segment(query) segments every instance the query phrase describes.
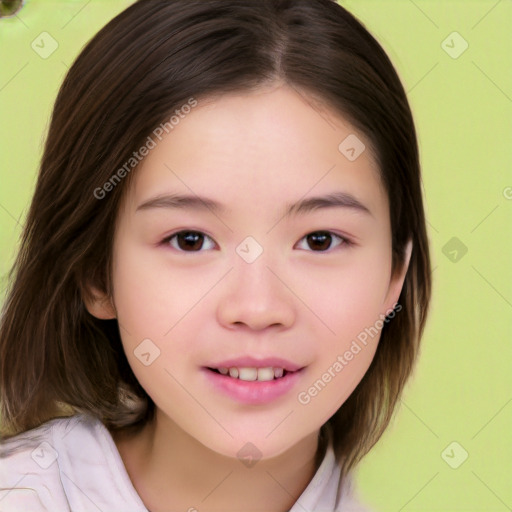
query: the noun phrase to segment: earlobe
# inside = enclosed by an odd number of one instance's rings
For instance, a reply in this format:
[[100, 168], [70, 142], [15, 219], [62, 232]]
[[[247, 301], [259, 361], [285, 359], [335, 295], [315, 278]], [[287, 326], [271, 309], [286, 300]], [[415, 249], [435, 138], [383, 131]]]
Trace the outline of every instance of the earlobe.
[[91, 315], [101, 320], [113, 319], [117, 317], [117, 314], [112, 299], [104, 293], [94, 287], [90, 286], [85, 294], [83, 294], [83, 298], [86, 308]]
[[413, 246], [412, 239], [409, 239], [404, 249], [404, 255], [402, 267], [391, 277], [388, 292], [386, 299], [386, 310], [388, 311], [393, 308], [398, 301], [404, 284], [406, 274], [409, 267]]

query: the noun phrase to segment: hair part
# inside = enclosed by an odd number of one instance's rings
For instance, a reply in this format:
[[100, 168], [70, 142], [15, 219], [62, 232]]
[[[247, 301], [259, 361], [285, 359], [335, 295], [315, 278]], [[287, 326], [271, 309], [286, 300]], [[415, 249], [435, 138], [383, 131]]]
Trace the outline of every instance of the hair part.
[[413, 119], [403, 86], [385, 51], [357, 19], [333, 0], [260, 0], [256, 2], [237, 0], [139, 0], [107, 24], [87, 45], [69, 71], [57, 96], [34, 195], [13, 269], [0, 328], [0, 408], [3, 438], [31, 429], [53, 418], [84, 411], [97, 417], [111, 430], [135, 431], [153, 418], [155, 405], [137, 381], [123, 352], [117, 320], [97, 320], [85, 309], [84, 298], [89, 297], [91, 285], [111, 296], [112, 251], [117, 213], [136, 168], [99, 201], [93, 192], [111, 179], [156, 128], [192, 97], [200, 101], [225, 94], [255, 91], [269, 84], [284, 83], [327, 104], [370, 140], [390, 204], [393, 273], [401, 269], [407, 240], [413, 240], [412, 255], [399, 301], [403, 310], [382, 329], [380, 342], [370, 368], [349, 398], [328, 421], [334, 436], [334, 448], [344, 476], [380, 438], [391, 418], [396, 404], [416, 361], [431, 296], [431, 271], [422, 196], [418, 147]]

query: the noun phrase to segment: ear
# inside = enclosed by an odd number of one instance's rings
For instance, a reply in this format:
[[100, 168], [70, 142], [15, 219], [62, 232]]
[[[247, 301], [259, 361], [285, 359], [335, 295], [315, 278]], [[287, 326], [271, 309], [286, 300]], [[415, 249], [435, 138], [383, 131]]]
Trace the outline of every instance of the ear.
[[404, 256], [402, 268], [396, 270], [395, 273], [391, 277], [384, 304], [386, 307], [386, 312], [393, 308], [398, 301], [400, 294], [402, 290], [405, 278], [409, 265], [413, 246], [412, 239], [409, 239], [404, 249]]
[[106, 320], [116, 318], [117, 314], [112, 299], [103, 292], [92, 286], [88, 286], [84, 293], [82, 293], [86, 308], [91, 315], [99, 319]]

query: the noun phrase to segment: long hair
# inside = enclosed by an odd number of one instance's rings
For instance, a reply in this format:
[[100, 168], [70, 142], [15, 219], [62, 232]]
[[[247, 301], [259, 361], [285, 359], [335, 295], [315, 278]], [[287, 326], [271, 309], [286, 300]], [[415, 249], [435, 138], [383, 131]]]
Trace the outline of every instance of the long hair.
[[[234, 92], [249, 92], [280, 81], [326, 103], [365, 135], [372, 144], [390, 205], [393, 272], [400, 270], [407, 240], [413, 240], [412, 255], [399, 301], [403, 309], [382, 328], [380, 341], [370, 368], [349, 398], [328, 421], [334, 436], [334, 448], [344, 476], [377, 441], [390, 421], [398, 399], [413, 368], [425, 324], [431, 293], [431, 271], [422, 195], [418, 146], [412, 114], [401, 82], [385, 51], [359, 21], [333, 0], [139, 0], [111, 21], [87, 44], [67, 74], [56, 99], [37, 182], [11, 278], [0, 327], [0, 408], [3, 438], [31, 429], [53, 418], [87, 411], [113, 430], [137, 430], [153, 417], [155, 405], [134, 376], [123, 351], [117, 320], [97, 320], [86, 311], [84, 299], [91, 284], [111, 296], [111, 262], [116, 214], [137, 166], [124, 179], [112, 184], [112, 176], [144, 143], [150, 133], [187, 102]], [[109, 193], [99, 198], [98, 190], [109, 181]]]

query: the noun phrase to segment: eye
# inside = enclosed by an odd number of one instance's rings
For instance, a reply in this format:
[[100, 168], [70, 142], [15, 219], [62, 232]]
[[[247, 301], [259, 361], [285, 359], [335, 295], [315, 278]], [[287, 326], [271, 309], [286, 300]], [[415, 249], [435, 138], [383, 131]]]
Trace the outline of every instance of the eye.
[[[300, 241], [305, 240], [308, 245], [313, 248], [313, 252], [327, 252], [328, 250], [341, 245], [345, 245], [350, 246], [351, 242], [346, 238], [328, 231], [319, 231], [308, 234]], [[336, 244], [336, 239], [338, 241]]]
[[206, 239], [212, 243], [205, 249], [211, 249], [215, 247], [213, 240], [208, 236], [203, 233], [195, 231], [181, 231], [168, 237], [162, 241], [162, 245], [170, 244], [172, 247], [181, 252], [200, 252], [201, 248], [204, 248], [204, 244]]

